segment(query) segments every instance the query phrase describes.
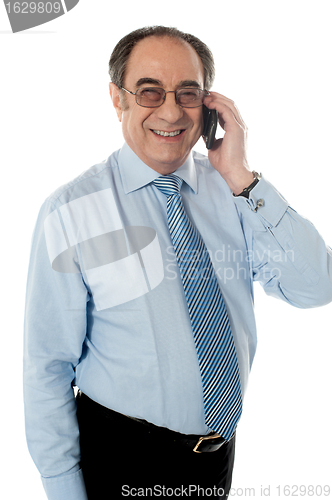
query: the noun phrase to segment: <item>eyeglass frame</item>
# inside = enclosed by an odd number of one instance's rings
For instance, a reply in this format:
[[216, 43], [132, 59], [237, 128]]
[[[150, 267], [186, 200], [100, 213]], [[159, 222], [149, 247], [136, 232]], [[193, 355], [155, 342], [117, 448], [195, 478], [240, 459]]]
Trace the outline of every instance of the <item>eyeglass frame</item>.
[[[199, 107], [203, 105], [203, 102], [200, 104], [196, 106], [184, 106], [178, 103], [177, 96], [177, 92], [181, 90], [192, 89], [198, 90], [206, 94], [205, 95], [205, 96], [209, 95], [209, 91], [205, 89], [202, 89], [198, 87], [183, 87], [178, 89], [174, 91], [166, 91], [161, 87], [141, 87], [137, 89], [135, 93], [128, 90], [123, 87], [119, 87], [120, 89], [125, 91], [130, 94], [135, 96], [135, 100], [136, 104], [142, 107], [149, 108], [157, 108], [163, 105], [166, 99], [167, 92], [168, 93], [174, 93], [175, 95], [175, 100], [176, 104], [184, 108], [195, 108]], [[161, 90], [165, 93], [164, 94], [163, 98], [162, 103], [156, 106], [145, 106], [137, 102], [137, 97], [136, 95], [139, 90], [144, 89], [156, 89]]]

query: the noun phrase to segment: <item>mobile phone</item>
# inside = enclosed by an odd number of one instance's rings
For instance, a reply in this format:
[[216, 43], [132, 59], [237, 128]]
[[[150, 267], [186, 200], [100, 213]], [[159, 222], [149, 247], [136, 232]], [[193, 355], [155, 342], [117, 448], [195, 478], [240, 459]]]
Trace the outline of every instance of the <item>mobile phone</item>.
[[214, 143], [218, 122], [218, 114], [216, 110], [209, 109], [203, 104], [203, 133], [202, 133], [207, 149], [211, 149]]

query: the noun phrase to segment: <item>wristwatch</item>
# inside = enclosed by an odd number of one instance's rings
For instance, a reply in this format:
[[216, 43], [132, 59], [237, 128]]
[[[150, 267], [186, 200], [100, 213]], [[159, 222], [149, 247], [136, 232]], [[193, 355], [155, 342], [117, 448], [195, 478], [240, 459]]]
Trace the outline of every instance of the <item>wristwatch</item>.
[[252, 189], [257, 185], [262, 176], [258, 173], [256, 171], [252, 171], [252, 172], [254, 179], [254, 180], [248, 187], [244, 188], [242, 192], [237, 195], [233, 195], [236, 196], [242, 196], [248, 198], [249, 198], [249, 194]]

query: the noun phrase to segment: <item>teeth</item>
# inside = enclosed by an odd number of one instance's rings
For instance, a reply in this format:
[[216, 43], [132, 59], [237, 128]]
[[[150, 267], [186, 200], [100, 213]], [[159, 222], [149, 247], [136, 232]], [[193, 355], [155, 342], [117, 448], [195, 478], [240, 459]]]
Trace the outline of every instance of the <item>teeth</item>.
[[181, 130], [176, 131], [172, 132], [166, 132], [157, 130], [153, 130], [153, 132], [159, 135], [166, 137], [173, 137], [179, 135], [181, 132]]

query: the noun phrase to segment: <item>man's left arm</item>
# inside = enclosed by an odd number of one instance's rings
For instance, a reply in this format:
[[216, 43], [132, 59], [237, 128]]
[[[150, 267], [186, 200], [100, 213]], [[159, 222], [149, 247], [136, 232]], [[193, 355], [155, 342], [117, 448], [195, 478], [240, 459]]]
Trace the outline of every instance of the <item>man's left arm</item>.
[[219, 94], [212, 92], [205, 100], [204, 105], [218, 111], [219, 123], [225, 132], [223, 139], [217, 139], [209, 153], [209, 161], [225, 180], [233, 193], [248, 245], [248, 250], [254, 279], [260, 281], [267, 293], [278, 297], [300, 307], [312, 307], [325, 304], [332, 301], [332, 251], [325, 243], [313, 225], [294, 211], [276, 189], [264, 179], [259, 180], [247, 196], [241, 196], [242, 191], [253, 183], [254, 177], [248, 166], [246, 152], [247, 128], [234, 102]]

